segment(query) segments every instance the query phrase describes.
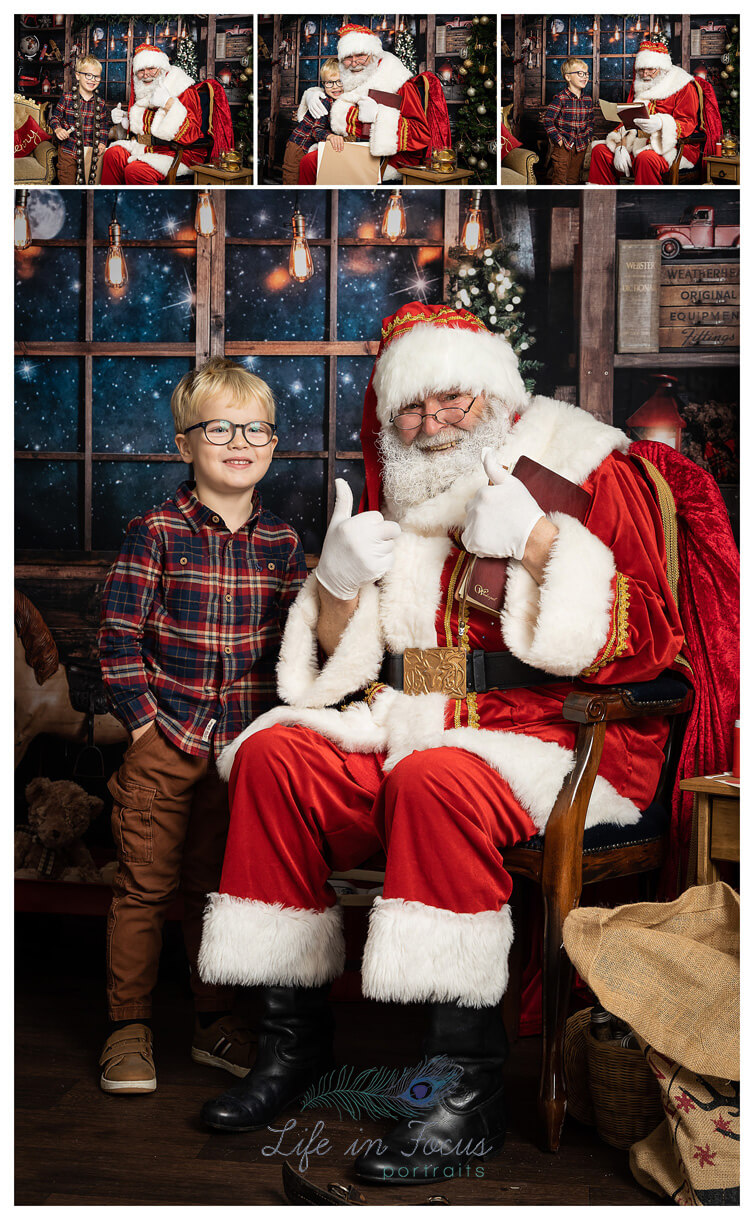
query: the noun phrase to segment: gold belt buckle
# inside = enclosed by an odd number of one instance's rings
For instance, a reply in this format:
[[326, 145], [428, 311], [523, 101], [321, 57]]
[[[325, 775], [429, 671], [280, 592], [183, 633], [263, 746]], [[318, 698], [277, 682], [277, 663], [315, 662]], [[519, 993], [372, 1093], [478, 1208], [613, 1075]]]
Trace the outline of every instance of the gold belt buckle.
[[466, 697], [466, 653], [462, 647], [437, 648], [425, 649], [407, 649], [404, 654], [403, 685], [404, 693], [414, 695], [433, 693], [440, 693], [449, 698], [462, 699]]

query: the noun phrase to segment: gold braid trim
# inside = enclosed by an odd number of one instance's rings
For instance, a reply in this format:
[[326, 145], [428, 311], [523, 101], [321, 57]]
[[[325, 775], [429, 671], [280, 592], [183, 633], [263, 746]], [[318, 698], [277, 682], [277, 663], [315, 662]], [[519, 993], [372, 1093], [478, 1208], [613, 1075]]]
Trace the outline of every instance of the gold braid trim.
[[465, 326], [472, 326], [480, 330], [487, 330], [486, 325], [468, 311], [450, 306], [446, 306], [433, 313], [430, 320], [426, 314], [409, 313], [403, 314], [399, 317], [395, 316], [382, 328], [382, 339], [385, 345], [405, 330], [411, 327], [416, 323], [430, 324], [436, 324], [446, 319], [459, 322]]
[[591, 666], [581, 671], [581, 677], [587, 677], [592, 676], [619, 656], [626, 649], [628, 641], [628, 620], [630, 604], [630, 591], [627, 577], [619, 571], [616, 575], [616, 587], [612, 610], [610, 634], [601, 655]]
[[397, 151], [401, 152], [406, 150], [409, 142], [409, 125], [407, 120], [400, 117], [398, 127]]
[[[662, 523], [666, 553], [666, 574], [676, 608], [678, 608], [678, 592], [679, 574], [677, 517], [675, 503], [670, 486], [652, 462], [641, 455], [641, 460], [655, 488]], [[691, 670], [692, 666], [680, 651], [675, 661]]]

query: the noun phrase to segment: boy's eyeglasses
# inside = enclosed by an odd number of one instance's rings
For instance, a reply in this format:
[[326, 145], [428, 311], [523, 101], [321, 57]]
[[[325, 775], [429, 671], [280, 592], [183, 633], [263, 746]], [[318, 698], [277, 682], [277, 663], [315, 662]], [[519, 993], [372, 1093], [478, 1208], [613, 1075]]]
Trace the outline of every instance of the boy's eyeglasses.
[[257, 447], [262, 447], [272, 440], [276, 430], [275, 426], [265, 421], [253, 421], [243, 424], [235, 423], [225, 420], [210, 420], [195, 424], [184, 430], [184, 435], [198, 428], [202, 429], [208, 442], [214, 445], [226, 445], [235, 440], [236, 433], [240, 429], [246, 441], [251, 445]]
[[341, 81], [337, 80], [338, 81], [326, 81], [322, 84], [325, 90], [330, 89], [342, 89]]
[[457, 425], [468, 413], [476, 402], [477, 394], [466, 409], [454, 406], [447, 406], [434, 413], [423, 413], [410, 409], [400, 412], [392, 417], [390, 422], [402, 433], [417, 432], [426, 418], [433, 418], [441, 425]]
[[79, 72], [77, 75], [84, 78], [89, 81], [94, 82], [98, 82], [101, 78], [101, 74], [96, 74], [85, 72]]
[[576, 70], [566, 74], [569, 75], [575, 75], [581, 77], [588, 78], [589, 73], [584, 71]]

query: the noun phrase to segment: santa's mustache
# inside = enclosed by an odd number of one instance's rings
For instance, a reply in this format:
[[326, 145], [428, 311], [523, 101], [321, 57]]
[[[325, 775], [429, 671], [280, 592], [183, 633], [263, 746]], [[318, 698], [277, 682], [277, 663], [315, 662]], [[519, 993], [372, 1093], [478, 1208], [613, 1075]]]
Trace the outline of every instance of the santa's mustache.
[[165, 72], [158, 72], [156, 76], [151, 80], [144, 80], [134, 77], [134, 94], [136, 101], [144, 101], [149, 99], [158, 83], [164, 78]]

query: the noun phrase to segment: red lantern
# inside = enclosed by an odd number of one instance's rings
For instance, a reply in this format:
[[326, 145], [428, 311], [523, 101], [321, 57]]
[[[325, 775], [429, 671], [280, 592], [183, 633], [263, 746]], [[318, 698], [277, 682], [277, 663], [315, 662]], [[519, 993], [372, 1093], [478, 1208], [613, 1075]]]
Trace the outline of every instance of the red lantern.
[[46, 95], [49, 95], [51, 91], [51, 83], [49, 78], [46, 74], [42, 80], [41, 87], [42, 92]]
[[453, 79], [453, 66], [450, 61], [446, 60], [439, 67], [437, 72], [443, 84], [451, 84]]
[[693, 75], [697, 78], [701, 80], [708, 80], [708, 73], [707, 68], [705, 64], [700, 64], [694, 71]]
[[677, 384], [677, 377], [662, 373], [654, 375], [657, 386], [654, 393], [626, 422], [626, 429], [635, 439], [662, 442], [679, 451], [681, 446], [681, 431], [686, 425], [678, 410], [678, 402], [675, 391]]

